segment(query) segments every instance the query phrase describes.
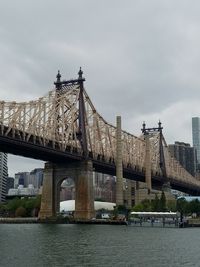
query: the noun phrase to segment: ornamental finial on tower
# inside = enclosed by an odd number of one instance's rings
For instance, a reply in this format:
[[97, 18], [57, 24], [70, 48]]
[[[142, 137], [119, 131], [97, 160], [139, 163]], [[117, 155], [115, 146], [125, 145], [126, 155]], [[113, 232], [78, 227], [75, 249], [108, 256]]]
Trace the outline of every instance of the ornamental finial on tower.
[[160, 120], [159, 120], [158, 124], [158, 128], [161, 129], [162, 129], [161, 124], [162, 124]]
[[142, 127], [144, 128], [141, 129], [144, 134], [146, 131], [146, 125], [144, 121], [143, 122]]
[[58, 73], [56, 77], [57, 79], [57, 83], [60, 83], [61, 79], [60, 81], [61, 77], [61, 75], [59, 70], [58, 69]]
[[81, 66], [78, 73], [79, 76], [78, 79], [82, 79], [83, 77], [82, 78], [83, 72], [81, 68]]

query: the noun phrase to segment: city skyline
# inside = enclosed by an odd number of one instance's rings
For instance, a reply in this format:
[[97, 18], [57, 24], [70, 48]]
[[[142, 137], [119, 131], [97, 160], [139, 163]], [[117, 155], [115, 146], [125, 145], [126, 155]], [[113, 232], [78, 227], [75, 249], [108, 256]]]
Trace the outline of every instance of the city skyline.
[[[200, 5], [196, 0], [192, 5], [187, 1], [168, 1], [162, 2], [157, 0], [136, 2], [130, 1], [125, 5], [119, 1], [114, 1], [94, 3], [90, 1], [61, 2], [59, 6], [56, 2], [42, 1], [27, 2], [23, 0], [12, 4], [5, 2], [1, 3], [0, 18], [1, 25], [0, 32], [1, 39], [0, 50], [1, 61], [0, 84], [0, 100], [21, 101], [34, 100], [44, 95], [53, 88], [53, 83], [59, 68], [63, 79], [76, 78], [79, 67], [82, 66], [86, 80], [85, 87], [98, 112], [110, 123], [115, 124], [116, 115], [122, 115], [122, 128], [135, 135], [140, 135], [142, 122], [146, 121], [147, 127], [156, 127], [159, 118], [163, 124], [165, 137], [168, 144], [178, 140], [184, 142], [192, 144], [191, 117], [200, 116], [199, 102], [200, 94], [200, 79], [198, 73], [200, 62], [199, 48], [200, 38], [198, 32], [200, 25], [200, 20], [198, 12]], [[18, 169], [18, 164], [34, 166], [27, 168], [42, 167], [43, 163], [9, 156], [9, 169], [12, 175], [12, 168]], [[59, 15], [56, 20], [52, 19], [57, 11]], [[90, 11], [91, 9], [98, 10], [97, 14]], [[78, 12], [78, 20], [73, 14]]]

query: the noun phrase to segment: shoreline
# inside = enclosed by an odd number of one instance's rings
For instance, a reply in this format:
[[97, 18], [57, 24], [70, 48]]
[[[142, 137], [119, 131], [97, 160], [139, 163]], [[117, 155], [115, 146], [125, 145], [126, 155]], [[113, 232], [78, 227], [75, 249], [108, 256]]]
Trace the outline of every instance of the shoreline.
[[67, 220], [62, 219], [62, 220], [51, 219], [45, 220], [41, 220], [35, 217], [27, 217], [23, 218], [0, 218], [0, 224], [37, 224], [35, 223], [44, 224], [101, 224], [120, 225], [126, 225], [128, 224], [127, 221], [111, 220], [104, 220], [100, 219], [90, 220]]

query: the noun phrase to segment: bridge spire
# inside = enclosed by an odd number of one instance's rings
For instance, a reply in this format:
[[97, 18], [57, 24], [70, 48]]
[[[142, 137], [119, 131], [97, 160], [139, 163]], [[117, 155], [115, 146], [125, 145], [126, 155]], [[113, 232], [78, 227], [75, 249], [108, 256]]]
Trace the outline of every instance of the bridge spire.
[[78, 79], [81, 80], [82, 80], [83, 76], [82, 77], [83, 74], [83, 70], [82, 72], [81, 66], [78, 73]]
[[57, 82], [60, 82], [61, 80], [60, 81], [61, 75], [59, 70], [58, 69], [58, 73], [56, 77], [57, 78]]
[[158, 131], [161, 132], [162, 132], [163, 127], [161, 126], [162, 124], [160, 120], [159, 119], [158, 126]]
[[56, 90], [62, 89], [61, 88], [62, 84], [61, 86], [61, 75], [59, 69], [56, 77], [57, 79], [55, 83], [54, 81], [55, 87], [56, 85]]
[[144, 133], [145, 135], [146, 131], [146, 125], [144, 120], [143, 122], [142, 127], [141, 131], [142, 129], [142, 133]]

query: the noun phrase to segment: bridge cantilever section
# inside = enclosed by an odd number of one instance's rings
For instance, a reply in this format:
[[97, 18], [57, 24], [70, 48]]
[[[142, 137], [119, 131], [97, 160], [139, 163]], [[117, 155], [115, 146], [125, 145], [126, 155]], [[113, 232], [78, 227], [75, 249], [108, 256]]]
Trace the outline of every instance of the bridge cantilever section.
[[[19, 103], [0, 101], [0, 150], [6, 152], [27, 157], [54, 162], [80, 161], [86, 158], [92, 160], [95, 170], [115, 175], [116, 149], [116, 127], [106, 122], [99, 114], [96, 110], [83, 86], [83, 79], [81, 71], [77, 80], [61, 81], [60, 73], [55, 84], [55, 88], [46, 95], [34, 101], [24, 102]], [[124, 178], [145, 181], [145, 154], [146, 144], [143, 136], [137, 137], [125, 131], [122, 131], [123, 171]], [[163, 150], [165, 161], [166, 175], [172, 187], [173, 188], [191, 192], [194, 194], [200, 193], [200, 182], [183, 169], [177, 161], [170, 156], [166, 143], [163, 138]], [[163, 183], [163, 179], [162, 170], [160, 164], [160, 137], [157, 133], [150, 137], [152, 184], [154, 185]]]
[[[70, 80], [70, 82], [64, 81], [59, 89], [50, 91], [47, 95], [34, 101], [18, 103], [0, 101], [0, 144], [3, 151], [44, 160], [56, 160], [61, 161], [67, 159], [81, 159], [84, 155], [81, 140], [83, 133], [80, 128], [80, 116], [79, 112], [80, 100], [80, 86], [77, 80]], [[116, 152], [116, 128], [104, 120], [97, 112], [84, 88], [83, 91], [83, 97], [84, 111], [85, 115], [84, 119], [87, 142], [88, 157], [96, 161], [101, 161], [107, 163], [111, 163], [115, 162]], [[144, 165], [144, 151], [145, 145], [144, 140], [122, 130], [123, 148], [123, 160], [124, 166], [135, 167], [142, 169]]]

